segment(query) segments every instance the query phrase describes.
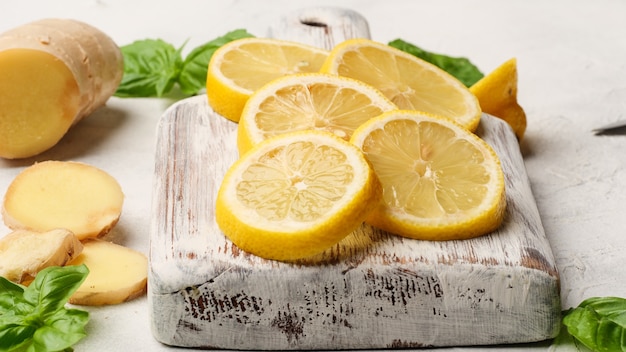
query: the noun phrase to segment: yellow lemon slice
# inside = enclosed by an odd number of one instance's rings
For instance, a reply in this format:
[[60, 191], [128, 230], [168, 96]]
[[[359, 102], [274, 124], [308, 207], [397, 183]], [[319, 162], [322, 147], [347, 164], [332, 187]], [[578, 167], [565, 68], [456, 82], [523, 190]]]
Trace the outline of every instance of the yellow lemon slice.
[[372, 212], [367, 221], [372, 225], [393, 233], [416, 239], [437, 240], [466, 239], [486, 234], [499, 227], [503, 219], [506, 205], [504, 179], [499, 159], [493, 149], [479, 137], [447, 119], [416, 111], [392, 111], [370, 120], [356, 130], [351, 141], [362, 150], [374, 169], [383, 187], [383, 200], [378, 208]]
[[207, 82], [207, 96], [209, 104], [217, 113], [233, 121], [238, 121], [245, 102], [254, 91], [274, 79], [288, 74], [308, 72], [318, 72], [327, 56], [329, 51], [298, 43], [266, 38], [244, 38], [227, 43], [214, 52], [208, 65]]
[[321, 69], [321, 72], [332, 73], [360, 80], [378, 89], [401, 109], [416, 110], [427, 112], [452, 119], [470, 131], [474, 131], [480, 122], [481, 110], [477, 98], [457, 79], [438, 67], [393, 47], [367, 39], [350, 39], [339, 44], [333, 48]]
[[359, 149], [349, 142], [326, 132], [309, 130], [283, 134], [260, 143], [243, 156], [229, 168], [220, 186], [216, 201], [216, 222], [227, 237], [240, 248], [248, 252], [267, 259], [282, 260], [292, 260], [304, 258], [320, 253], [338, 242], [360, 226], [366, 217], [379, 202], [381, 193], [380, 185], [373, 171]]
[[475, 94], [479, 101], [482, 111], [502, 119], [507, 122], [511, 126], [517, 137], [520, 142], [523, 138], [527, 125], [526, 115], [522, 107], [518, 103], [517, 99], [518, 81], [516, 59], [513, 58], [508, 60], [470, 87], [470, 91]]
[[242, 154], [253, 146], [264, 140], [277, 135], [302, 130], [314, 129], [326, 131], [348, 140], [355, 129], [369, 119], [397, 107], [376, 89], [360, 81], [328, 74], [313, 73], [288, 75], [274, 80], [253, 93], [247, 102], [241, 115], [238, 128], [238, 148]]

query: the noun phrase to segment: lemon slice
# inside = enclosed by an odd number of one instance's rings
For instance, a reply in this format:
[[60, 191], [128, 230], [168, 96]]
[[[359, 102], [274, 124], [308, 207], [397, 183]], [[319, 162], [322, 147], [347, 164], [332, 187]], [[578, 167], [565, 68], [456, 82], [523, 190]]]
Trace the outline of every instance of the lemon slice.
[[355, 129], [369, 119], [397, 107], [376, 89], [360, 81], [328, 74], [313, 73], [288, 75], [274, 80], [253, 93], [247, 102], [241, 115], [238, 128], [238, 147], [241, 154], [260, 142], [275, 135], [302, 130], [314, 129], [326, 131], [348, 140]]
[[482, 110], [487, 113], [500, 118], [507, 122], [511, 126], [517, 137], [520, 142], [523, 138], [527, 125], [526, 115], [522, 107], [518, 104], [517, 95], [518, 80], [516, 59], [514, 58], [508, 60], [470, 87], [470, 91], [475, 94], [480, 104]]
[[245, 102], [254, 91], [274, 79], [289, 74], [307, 72], [318, 72], [327, 56], [328, 51], [299, 43], [266, 38], [243, 38], [228, 43], [216, 50], [209, 61], [206, 85], [209, 105], [219, 114], [233, 121], [238, 121]]
[[370, 120], [356, 130], [350, 140], [362, 150], [374, 169], [383, 187], [383, 199], [380, 206], [366, 220], [370, 224], [390, 232], [410, 238], [430, 240], [446, 240], [471, 238], [486, 234], [499, 227], [503, 219], [506, 205], [504, 179], [499, 159], [494, 151], [486, 142], [455, 123], [443, 118], [416, 111], [392, 111]]
[[333, 48], [321, 69], [321, 72], [332, 73], [360, 80], [377, 88], [401, 109], [415, 110], [427, 112], [452, 119], [470, 131], [474, 131], [480, 122], [481, 110], [477, 98], [460, 81], [443, 70], [427, 62], [393, 47], [367, 39], [350, 39], [339, 44]]
[[360, 150], [350, 143], [327, 132], [309, 130], [283, 134], [264, 141], [253, 148], [230, 167], [220, 186], [216, 201], [216, 221], [222, 231], [232, 242], [245, 251], [267, 259], [290, 260], [305, 258], [319, 253], [337, 243], [361, 225], [366, 217], [379, 202], [381, 193], [379, 184], [374, 173]]

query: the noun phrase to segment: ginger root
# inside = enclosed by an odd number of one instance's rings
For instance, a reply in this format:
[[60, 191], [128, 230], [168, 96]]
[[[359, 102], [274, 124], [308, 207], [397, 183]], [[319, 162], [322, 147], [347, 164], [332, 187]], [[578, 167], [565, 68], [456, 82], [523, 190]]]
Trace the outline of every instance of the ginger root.
[[20, 26], [0, 34], [0, 157], [10, 159], [30, 157], [41, 153], [56, 145], [72, 126], [101, 106], [111, 97], [121, 82], [123, 71], [123, 57], [121, 51], [112, 39], [98, 29], [79, 21], [67, 19], [44, 19]]

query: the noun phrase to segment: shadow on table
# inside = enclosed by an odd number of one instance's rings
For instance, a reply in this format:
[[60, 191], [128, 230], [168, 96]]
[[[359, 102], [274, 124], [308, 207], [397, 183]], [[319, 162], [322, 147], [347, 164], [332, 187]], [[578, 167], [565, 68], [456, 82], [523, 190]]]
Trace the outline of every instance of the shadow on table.
[[68, 161], [81, 158], [83, 156], [94, 152], [113, 137], [116, 132], [121, 130], [121, 126], [127, 121], [127, 114], [125, 111], [105, 106], [95, 111], [90, 115], [85, 117], [70, 129], [58, 143], [50, 149], [38, 155], [29, 158], [17, 159], [0, 159], [0, 168], [16, 168], [29, 166], [36, 162], [51, 160], [64, 160]]

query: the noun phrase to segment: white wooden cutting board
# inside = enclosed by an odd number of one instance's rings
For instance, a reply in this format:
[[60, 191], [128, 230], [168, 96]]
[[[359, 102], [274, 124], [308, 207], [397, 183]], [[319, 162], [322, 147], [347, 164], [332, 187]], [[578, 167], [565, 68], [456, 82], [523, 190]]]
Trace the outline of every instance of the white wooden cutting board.
[[[341, 243], [320, 256], [323, 264], [302, 262], [295, 264], [266, 260], [241, 251], [220, 232], [214, 220], [214, 202], [223, 174], [238, 157], [236, 150], [236, 125], [215, 113], [203, 95], [181, 101], [167, 110], [159, 122], [153, 195], [149, 284], [149, 300], [153, 333], [156, 339], [168, 345], [202, 348], [272, 350], [366, 349], [474, 345], [533, 342], [555, 337], [560, 325], [559, 277], [533, 196], [515, 135], [502, 120], [484, 114], [477, 133], [495, 149], [501, 159], [505, 175], [508, 207], [505, 221], [499, 230], [479, 238], [461, 241], [436, 242], [412, 240], [388, 234], [365, 225], [359, 230], [360, 242]], [[328, 48], [346, 38], [370, 36], [367, 22], [356, 12], [316, 7], [291, 14], [270, 29], [271, 36], [304, 42]]]

